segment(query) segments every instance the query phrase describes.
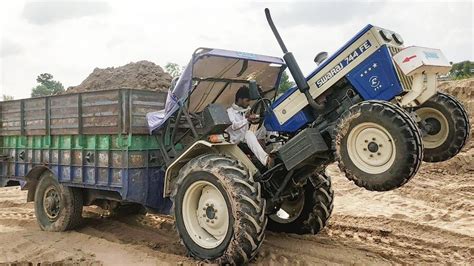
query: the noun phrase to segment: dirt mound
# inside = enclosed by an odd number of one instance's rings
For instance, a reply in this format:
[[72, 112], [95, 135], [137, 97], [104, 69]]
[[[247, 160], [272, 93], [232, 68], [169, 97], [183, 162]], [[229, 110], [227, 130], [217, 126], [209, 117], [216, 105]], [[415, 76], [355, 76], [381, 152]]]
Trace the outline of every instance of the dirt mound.
[[172, 77], [159, 66], [152, 62], [143, 60], [143, 61], [134, 62], [118, 67], [111, 67], [103, 69], [95, 68], [93, 71], [80, 85], [68, 88], [66, 93], [72, 93], [99, 90], [105, 90], [123, 88], [138, 89], [160, 91], [167, 91], [170, 85]]
[[474, 142], [472, 138], [474, 132], [474, 128], [473, 124], [474, 120], [474, 78], [469, 78], [469, 79], [450, 81], [443, 82], [439, 84], [438, 88], [455, 97], [462, 103], [468, 113], [471, 126], [470, 139], [466, 147], [462, 150], [467, 151], [470, 149], [474, 149]]
[[441, 82], [438, 87], [438, 88], [455, 97], [462, 102], [462, 103], [467, 110], [469, 114], [471, 122], [472, 124], [472, 119], [474, 116], [474, 78], [469, 78], [469, 79]]

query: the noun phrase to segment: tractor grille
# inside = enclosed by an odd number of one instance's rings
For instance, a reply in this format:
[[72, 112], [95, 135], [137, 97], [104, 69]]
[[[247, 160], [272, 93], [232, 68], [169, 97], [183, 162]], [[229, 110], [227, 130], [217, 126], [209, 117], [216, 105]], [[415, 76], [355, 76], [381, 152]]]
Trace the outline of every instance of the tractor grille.
[[[408, 91], [412, 89], [412, 87], [413, 77], [409, 77], [404, 74], [395, 62], [393, 62], [394, 65], [398, 76], [404, 91]], [[403, 49], [399, 47], [389, 46], [388, 47], [392, 56], [396, 54], [402, 50]]]

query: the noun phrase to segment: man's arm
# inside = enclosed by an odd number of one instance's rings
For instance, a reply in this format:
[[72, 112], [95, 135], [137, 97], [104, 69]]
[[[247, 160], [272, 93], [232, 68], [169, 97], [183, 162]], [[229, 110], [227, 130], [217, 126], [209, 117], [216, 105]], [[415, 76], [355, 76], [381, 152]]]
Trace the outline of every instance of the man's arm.
[[247, 119], [239, 120], [235, 112], [234, 112], [230, 109], [227, 110], [227, 111], [229, 118], [232, 123], [231, 128], [233, 130], [238, 130], [243, 127], [249, 124]]

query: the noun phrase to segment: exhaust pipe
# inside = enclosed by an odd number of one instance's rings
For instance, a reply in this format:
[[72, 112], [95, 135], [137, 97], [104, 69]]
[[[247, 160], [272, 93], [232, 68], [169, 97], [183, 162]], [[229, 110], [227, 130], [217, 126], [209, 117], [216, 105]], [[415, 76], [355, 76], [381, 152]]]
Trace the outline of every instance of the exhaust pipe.
[[267, 21], [284, 54], [283, 58], [300, 92], [301, 92], [305, 95], [307, 100], [309, 104], [313, 109], [317, 111], [321, 111], [324, 109], [324, 105], [318, 103], [314, 100], [309, 91], [309, 86], [293, 54], [289, 52], [273, 22], [269, 9], [265, 7], [265, 13]]

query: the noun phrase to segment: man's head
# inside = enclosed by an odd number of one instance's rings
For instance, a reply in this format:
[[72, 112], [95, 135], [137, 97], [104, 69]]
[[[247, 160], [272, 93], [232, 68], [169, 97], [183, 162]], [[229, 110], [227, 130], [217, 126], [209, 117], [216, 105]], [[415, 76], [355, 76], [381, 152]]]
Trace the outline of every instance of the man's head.
[[250, 95], [249, 88], [246, 86], [241, 86], [236, 93], [235, 98], [235, 104], [243, 108], [247, 108], [250, 104]]

